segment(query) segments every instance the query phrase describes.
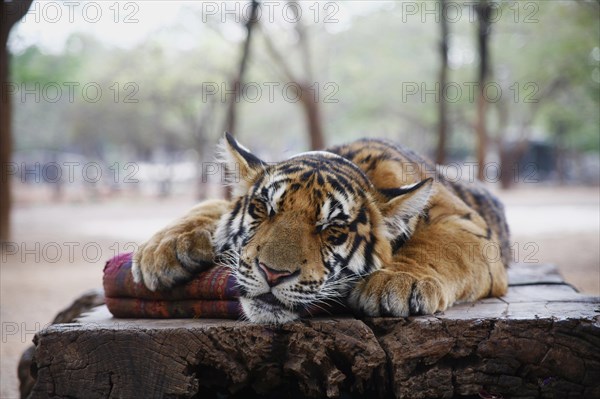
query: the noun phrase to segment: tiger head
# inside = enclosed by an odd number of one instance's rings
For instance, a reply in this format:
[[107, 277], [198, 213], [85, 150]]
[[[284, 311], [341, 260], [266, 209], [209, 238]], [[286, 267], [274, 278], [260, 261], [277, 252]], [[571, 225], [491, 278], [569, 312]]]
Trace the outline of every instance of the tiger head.
[[333, 153], [321, 151], [303, 153], [278, 163], [268, 164], [254, 155], [227, 134], [222, 143], [228, 182], [232, 187], [233, 201], [231, 211], [220, 219], [215, 235], [215, 244], [222, 261], [232, 267], [240, 289], [240, 301], [245, 315], [250, 321], [280, 324], [296, 319], [301, 315], [330, 301], [342, 301], [356, 281], [378, 269], [391, 260], [393, 240], [408, 234], [407, 221], [418, 214], [426, 204], [431, 192], [431, 181], [427, 180], [407, 188], [396, 190], [396, 196], [391, 198], [376, 189], [366, 176], [355, 164]]

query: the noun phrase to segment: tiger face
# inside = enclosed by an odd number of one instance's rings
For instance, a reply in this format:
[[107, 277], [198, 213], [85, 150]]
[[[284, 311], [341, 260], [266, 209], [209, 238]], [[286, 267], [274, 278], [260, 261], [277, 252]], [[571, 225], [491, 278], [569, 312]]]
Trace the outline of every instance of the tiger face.
[[227, 170], [234, 198], [231, 210], [220, 219], [215, 235], [215, 246], [222, 262], [231, 266], [240, 288], [240, 301], [246, 317], [252, 322], [283, 323], [293, 320], [326, 302], [342, 300], [357, 281], [391, 261], [391, 241], [409, 233], [410, 220], [418, 214], [426, 204], [431, 190], [431, 182], [420, 183], [399, 191], [393, 199], [376, 190], [361, 169], [343, 157], [327, 152], [307, 152], [275, 164], [264, 163], [228, 135], [223, 144]]

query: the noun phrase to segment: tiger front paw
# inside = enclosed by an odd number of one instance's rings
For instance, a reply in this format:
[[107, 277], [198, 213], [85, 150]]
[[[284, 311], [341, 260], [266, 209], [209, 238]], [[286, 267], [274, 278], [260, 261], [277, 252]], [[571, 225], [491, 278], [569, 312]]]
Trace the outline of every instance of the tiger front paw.
[[133, 257], [132, 274], [136, 283], [143, 282], [146, 287], [152, 291], [167, 289], [190, 280], [195, 274], [208, 268], [213, 264], [214, 254], [211, 233], [204, 228], [196, 228], [195, 230], [184, 232], [171, 231], [167, 230], [157, 234], [149, 241], [138, 248]]
[[384, 270], [380, 270], [373, 273], [354, 287], [350, 294], [348, 301], [350, 306], [361, 314], [372, 317], [384, 316], [405, 317], [411, 315], [431, 314], [447, 309], [448, 301], [439, 282], [433, 278], [418, 279], [409, 273]]

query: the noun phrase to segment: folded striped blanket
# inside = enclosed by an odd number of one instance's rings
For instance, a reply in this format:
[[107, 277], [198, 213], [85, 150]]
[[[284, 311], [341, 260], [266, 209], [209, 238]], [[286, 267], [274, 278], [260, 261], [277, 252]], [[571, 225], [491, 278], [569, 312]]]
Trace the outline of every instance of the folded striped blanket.
[[188, 283], [174, 288], [166, 292], [154, 292], [147, 289], [143, 284], [134, 282], [131, 272], [132, 258], [131, 252], [119, 255], [108, 261], [104, 269], [103, 283], [106, 299], [106, 304], [109, 310], [115, 317], [124, 318], [224, 318], [237, 319], [243, 314], [238, 300], [239, 294], [236, 288], [236, 282], [229, 269], [223, 266], [215, 266], [199, 275]]
[[[217, 318], [238, 319], [243, 315], [238, 298], [239, 293], [236, 287], [236, 281], [229, 268], [217, 264], [208, 270], [198, 274], [194, 279], [183, 285], [178, 286], [168, 291], [150, 291], [141, 283], [135, 283], [131, 272], [132, 258], [132, 253], [125, 253], [117, 256], [108, 261], [104, 269], [103, 282], [107, 307], [114, 316], [120, 318]], [[346, 308], [335, 303], [329, 305], [321, 303], [317, 306], [311, 307], [302, 312], [305, 317], [322, 314], [330, 314], [347, 313]]]

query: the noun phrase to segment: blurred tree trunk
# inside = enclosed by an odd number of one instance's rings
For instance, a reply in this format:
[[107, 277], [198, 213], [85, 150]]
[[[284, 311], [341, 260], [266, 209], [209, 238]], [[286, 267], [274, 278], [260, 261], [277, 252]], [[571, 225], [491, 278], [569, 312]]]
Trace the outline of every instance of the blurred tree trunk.
[[6, 89], [9, 82], [10, 70], [10, 64], [7, 43], [10, 31], [15, 24], [26, 14], [33, 0], [10, 1], [2, 0], [2, 5], [0, 9], [0, 31], [2, 46], [0, 53], [0, 82], [2, 85], [1, 89], [2, 94], [0, 100], [0, 169], [1, 173], [0, 178], [0, 243], [7, 242], [10, 237], [10, 220], [11, 198], [10, 176], [8, 174], [8, 168], [11, 161], [12, 147], [11, 112], [11, 99]]
[[298, 13], [299, 7], [298, 1], [289, 1], [290, 7], [294, 14], [295, 21], [295, 29], [298, 36], [298, 45], [301, 55], [303, 74], [303, 78], [298, 78], [292, 71], [292, 69], [287, 61], [290, 57], [284, 57], [278, 50], [266, 31], [263, 29], [263, 34], [268, 50], [273, 58], [278, 64], [282, 70], [285, 78], [291, 83], [295, 83], [299, 89], [300, 103], [303, 108], [305, 116], [307, 131], [309, 138], [310, 150], [316, 150], [323, 149], [325, 145], [323, 125], [321, 115], [320, 100], [320, 87], [314, 88], [315, 83], [312, 69], [310, 48], [306, 30], [301, 17]]
[[258, 19], [257, 16], [258, 8], [259, 4], [257, 0], [252, 0], [250, 17], [246, 23], [246, 28], [247, 34], [239, 64], [237, 75], [232, 81], [233, 87], [233, 93], [228, 107], [225, 126], [225, 131], [235, 135], [236, 132], [236, 127], [237, 105], [243, 83], [243, 79], [250, 53], [250, 48], [253, 28]]
[[485, 97], [485, 87], [489, 74], [489, 64], [490, 60], [489, 53], [489, 39], [491, 32], [491, 27], [490, 16], [492, 9], [488, 0], [481, 0], [475, 6], [476, 13], [478, 17], [478, 46], [480, 62], [478, 77], [477, 117], [475, 127], [477, 138], [477, 148], [478, 178], [484, 181], [485, 163], [487, 148], [486, 116], [487, 106], [487, 100]]
[[[259, 4], [257, 0], [252, 0], [250, 17], [246, 23], [246, 30], [247, 34], [239, 64], [237, 75], [232, 81], [233, 87], [233, 92], [227, 110], [225, 126], [225, 131], [233, 135], [237, 132], [237, 113], [239, 98], [244, 80], [244, 76], [248, 60], [250, 56], [250, 47], [253, 29], [253, 28], [258, 21], [257, 14]], [[227, 199], [231, 199], [231, 190], [229, 186], [224, 186], [224, 197]]]
[[448, 23], [446, 18], [447, 6], [447, 0], [439, 0], [441, 5], [440, 9], [441, 15], [440, 23], [441, 27], [440, 53], [441, 57], [441, 62], [439, 74], [439, 95], [438, 118], [438, 144], [436, 156], [436, 163], [441, 164], [445, 163], [446, 159], [446, 152], [448, 131], [447, 116], [447, 102], [445, 96], [445, 87], [447, 83], [448, 57]]
[[556, 153], [556, 168], [560, 186], [564, 186], [567, 182], [567, 160], [566, 139], [567, 127], [565, 122], [561, 120], [554, 122], [555, 135], [556, 135], [555, 143]]
[[506, 132], [509, 120], [510, 120], [508, 102], [505, 100], [497, 102], [496, 104], [498, 115], [498, 129], [495, 135], [489, 134], [489, 142], [494, 145], [498, 155], [500, 174], [500, 181], [502, 189], [508, 189], [518, 177], [518, 154], [516, 154], [510, 143], [506, 139]]
[[319, 99], [316, 98], [318, 91], [312, 95], [306, 93], [312, 91], [309, 85], [301, 85], [302, 92], [301, 97], [302, 104], [305, 112], [310, 145], [310, 150], [319, 150], [325, 147], [319, 103]]
[[[299, 5], [298, 1], [292, 1], [293, 7], [291, 7], [295, 15], [296, 22], [295, 27], [298, 37], [298, 45], [300, 49], [304, 72], [304, 81], [300, 86], [302, 90], [301, 98], [305, 113], [311, 151], [323, 149], [325, 145], [322, 124], [320, 109], [320, 98], [319, 96], [320, 90], [311, 90], [311, 86], [314, 82], [314, 76], [311, 61], [311, 55], [308, 38], [304, 24], [301, 21], [301, 17], [298, 13]], [[312, 91], [312, 95], [307, 94]]]

